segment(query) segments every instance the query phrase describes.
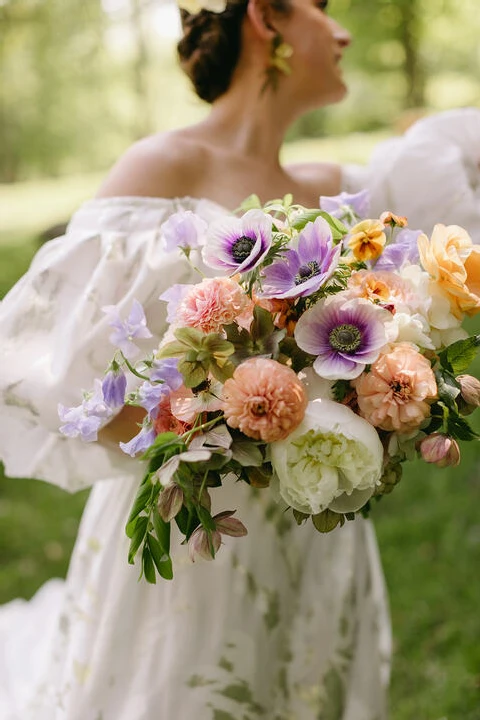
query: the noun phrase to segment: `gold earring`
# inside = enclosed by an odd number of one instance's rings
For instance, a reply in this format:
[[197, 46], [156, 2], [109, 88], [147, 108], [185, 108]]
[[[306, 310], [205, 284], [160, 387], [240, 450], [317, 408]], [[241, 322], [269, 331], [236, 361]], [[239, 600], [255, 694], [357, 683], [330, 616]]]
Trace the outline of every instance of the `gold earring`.
[[281, 34], [277, 32], [272, 39], [270, 52], [269, 63], [266, 69], [266, 79], [263, 87], [262, 92], [270, 86], [275, 90], [277, 88], [279, 75], [282, 74], [287, 76], [291, 74], [291, 68], [287, 60], [293, 55], [293, 50], [292, 46], [285, 42]]

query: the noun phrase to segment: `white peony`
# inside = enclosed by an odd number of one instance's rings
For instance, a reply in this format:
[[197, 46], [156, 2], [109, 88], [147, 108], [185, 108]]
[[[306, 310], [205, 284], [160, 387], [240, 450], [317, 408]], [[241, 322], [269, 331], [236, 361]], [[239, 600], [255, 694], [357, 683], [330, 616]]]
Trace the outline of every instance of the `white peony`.
[[272, 443], [270, 447], [272, 464], [278, 479], [278, 490], [284, 501], [293, 508], [308, 514], [317, 514], [328, 508], [336, 512], [353, 512], [361, 508], [372, 495], [382, 474], [384, 450], [376, 430], [365, 420], [357, 415], [348, 407], [327, 399], [317, 399], [308, 403], [304, 420], [285, 440]]

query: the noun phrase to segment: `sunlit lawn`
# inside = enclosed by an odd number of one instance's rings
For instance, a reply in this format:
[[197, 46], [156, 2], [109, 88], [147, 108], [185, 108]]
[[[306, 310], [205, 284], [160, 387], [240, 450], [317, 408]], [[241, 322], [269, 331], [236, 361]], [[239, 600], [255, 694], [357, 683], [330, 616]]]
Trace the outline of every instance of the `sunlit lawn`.
[[[480, 564], [480, 455], [477, 444], [462, 448], [463, 462], [460, 469], [440, 470], [421, 464], [411, 466], [393, 496], [385, 499], [374, 508], [374, 515], [390, 596], [395, 642], [395, 653], [391, 697], [391, 720], [478, 720], [480, 716], [480, 581], [478, 575]], [[87, 493], [71, 496], [52, 486], [32, 480], [13, 480], [0, 477], [0, 602], [19, 595], [29, 597], [49, 576], [64, 575]], [[99, 179], [97, 175], [67, 180], [58, 180], [0, 189], [2, 216], [0, 231], [0, 293], [5, 293], [10, 284], [27, 268], [39, 232], [49, 225], [66, 220], [77, 204], [95, 192]], [[367, 157], [377, 137], [355, 137], [342, 145], [340, 141], [307, 141], [287, 148], [287, 160], [317, 158], [359, 161]], [[474, 372], [480, 375], [480, 365], [477, 361]]]

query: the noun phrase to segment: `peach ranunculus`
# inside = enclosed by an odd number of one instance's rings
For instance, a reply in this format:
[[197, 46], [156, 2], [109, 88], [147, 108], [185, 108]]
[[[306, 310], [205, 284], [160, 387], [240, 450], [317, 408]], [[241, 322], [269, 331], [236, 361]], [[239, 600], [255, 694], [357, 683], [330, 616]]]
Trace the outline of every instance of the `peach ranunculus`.
[[449, 300], [453, 314], [460, 319], [464, 314], [473, 315], [480, 312], [480, 247], [474, 246], [470, 237], [464, 229], [455, 225], [446, 226], [439, 224], [434, 227], [430, 241], [422, 234], [417, 241], [422, 265]]
[[378, 220], [367, 219], [358, 223], [350, 229], [348, 240], [348, 245], [351, 249], [356, 260], [364, 262], [364, 261], [373, 260], [379, 257], [382, 252], [386, 242], [385, 227], [382, 222]]
[[386, 305], [391, 304], [395, 306], [398, 304], [410, 306], [418, 304], [415, 294], [413, 286], [394, 272], [378, 270], [380, 271], [362, 270], [352, 273], [348, 281], [348, 290], [353, 296], [362, 297], [377, 304]]
[[305, 389], [294, 371], [274, 360], [254, 357], [247, 360], [237, 367], [232, 378], [225, 382], [223, 390], [223, 408], [227, 424], [231, 427], [237, 428], [249, 437], [269, 442], [285, 439], [300, 423], [303, 419], [308, 400]]
[[370, 372], [364, 373], [352, 382], [357, 392], [360, 414], [373, 425], [387, 431], [406, 433], [418, 428], [430, 414], [430, 402], [434, 400], [437, 394], [436, 381], [429, 361], [409, 343], [400, 343], [390, 347], [389, 351], [383, 354], [372, 364]]
[[173, 415], [169, 395], [164, 395], [160, 401], [157, 410], [157, 414], [153, 422], [153, 426], [156, 434], [167, 432], [175, 432], [178, 436], [182, 434], [192, 427], [191, 424], [184, 422]]
[[180, 303], [177, 309], [175, 321], [177, 325], [197, 328], [205, 333], [219, 332], [223, 325], [232, 323], [247, 307], [249, 299], [237, 282], [230, 278], [208, 278], [193, 286]]

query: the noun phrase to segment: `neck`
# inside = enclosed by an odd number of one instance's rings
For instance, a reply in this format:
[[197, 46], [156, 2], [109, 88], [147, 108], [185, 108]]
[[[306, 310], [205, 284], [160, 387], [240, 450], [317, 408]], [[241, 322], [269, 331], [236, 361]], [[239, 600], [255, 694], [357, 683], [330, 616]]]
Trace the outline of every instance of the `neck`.
[[217, 146], [225, 147], [239, 155], [280, 167], [279, 155], [286, 131], [297, 115], [291, 98], [282, 86], [282, 80], [288, 85], [288, 79], [280, 76], [278, 90], [268, 87], [263, 90], [264, 78], [258, 76], [258, 65], [252, 69], [251, 78], [240, 77], [234, 78], [228, 91], [214, 102], [210, 115], [202, 124], [214, 135]]

